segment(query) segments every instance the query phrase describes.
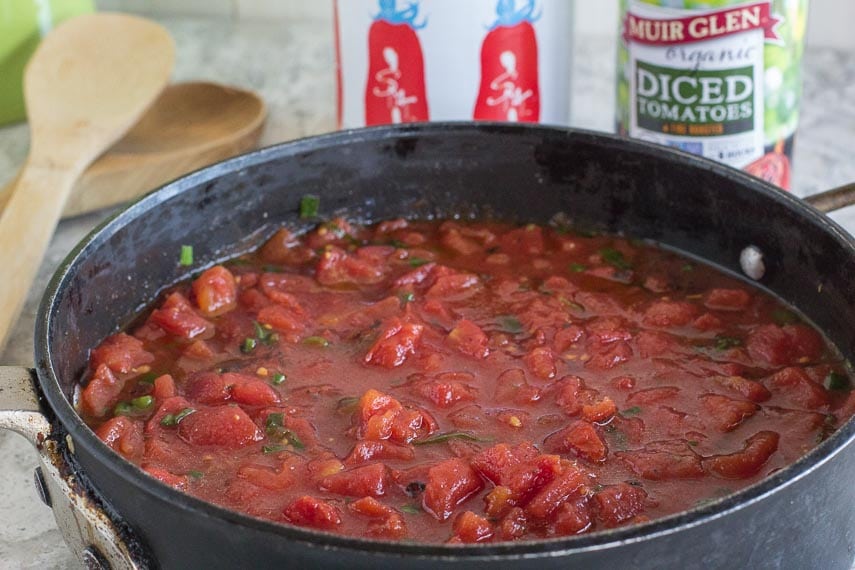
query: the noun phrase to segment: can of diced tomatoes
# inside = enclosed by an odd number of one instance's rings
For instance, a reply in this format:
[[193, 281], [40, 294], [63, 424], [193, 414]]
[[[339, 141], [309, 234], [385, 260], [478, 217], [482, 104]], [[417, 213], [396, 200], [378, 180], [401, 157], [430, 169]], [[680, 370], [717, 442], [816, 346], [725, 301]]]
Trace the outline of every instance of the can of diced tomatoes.
[[801, 63], [809, 0], [622, 0], [617, 80], [618, 130], [624, 134], [675, 147], [737, 167], [786, 189], [790, 187], [792, 151], [801, 94]]
[[347, 128], [381, 124], [444, 120], [480, 120], [569, 124], [570, 106], [571, 2], [560, 0], [335, 0], [335, 14], [339, 127]]

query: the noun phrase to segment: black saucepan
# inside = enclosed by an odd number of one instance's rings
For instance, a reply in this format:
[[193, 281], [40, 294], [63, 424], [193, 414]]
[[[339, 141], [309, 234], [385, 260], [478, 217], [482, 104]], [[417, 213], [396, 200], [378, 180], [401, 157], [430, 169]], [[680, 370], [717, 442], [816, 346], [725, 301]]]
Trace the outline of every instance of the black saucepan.
[[[855, 550], [855, 422], [851, 421], [800, 461], [752, 487], [705, 507], [637, 526], [550, 541], [457, 547], [375, 542], [330, 535], [261, 521], [213, 506], [158, 483], [112, 452], [83, 424], [70, 403], [74, 385], [85, 369], [89, 349], [127, 322], [167, 286], [188, 277], [190, 273], [259, 244], [281, 224], [302, 228], [297, 205], [307, 192], [320, 196], [322, 213], [366, 221], [395, 217], [486, 216], [523, 222], [545, 222], [560, 212], [582, 227], [652, 239], [739, 273], [741, 252], [750, 245], [762, 252], [764, 269], [758, 284], [796, 306], [852, 361], [855, 354], [855, 240], [827, 218], [800, 201], [742, 173], [696, 157], [606, 135], [555, 128], [481, 124], [429, 124], [343, 132], [280, 145], [220, 163], [173, 182], [121, 212], [87, 237], [66, 259], [45, 293], [37, 322], [35, 355], [40, 385], [58, 433], [69, 435], [74, 447], [68, 453], [94, 489], [139, 539], [151, 565], [167, 568], [438, 567], [521, 568], [850, 568]], [[191, 270], [176, 263], [182, 244], [193, 244], [197, 264]]]

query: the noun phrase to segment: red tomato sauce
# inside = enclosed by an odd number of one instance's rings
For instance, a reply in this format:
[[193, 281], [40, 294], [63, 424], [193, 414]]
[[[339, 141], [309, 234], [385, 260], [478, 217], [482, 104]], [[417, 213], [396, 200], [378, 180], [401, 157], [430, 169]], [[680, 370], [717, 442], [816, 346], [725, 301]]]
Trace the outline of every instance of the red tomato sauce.
[[459, 543], [539, 539], [588, 532], [645, 521], [684, 510], [743, 488], [790, 464], [828, 436], [855, 412], [855, 397], [846, 363], [819, 333], [778, 300], [716, 269], [648, 244], [611, 236], [589, 236], [549, 227], [495, 223], [390, 221], [362, 228], [337, 218], [300, 237], [282, 228], [257, 252], [204, 271], [194, 280], [171, 289], [138, 327], [109, 337], [90, 354], [91, 370], [77, 397], [81, 414], [107, 445], [160, 481], [212, 503], [273, 521], [374, 539]]

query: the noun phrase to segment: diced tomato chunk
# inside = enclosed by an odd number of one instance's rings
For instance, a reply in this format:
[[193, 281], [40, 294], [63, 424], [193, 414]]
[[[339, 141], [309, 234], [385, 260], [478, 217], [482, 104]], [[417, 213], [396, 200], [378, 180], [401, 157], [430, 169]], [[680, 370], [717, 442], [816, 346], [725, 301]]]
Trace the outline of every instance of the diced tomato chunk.
[[656, 481], [663, 480], [695, 479], [703, 477], [705, 473], [700, 458], [683, 444], [683, 449], [650, 449], [620, 452], [615, 454], [631, 468], [634, 473], [643, 478]]
[[189, 444], [205, 446], [212, 445], [233, 448], [241, 447], [249, 443], [263, 439], [263, 434], [248, 415], [240, 408], [236, 406], [221, 406], [199, 410], [185, 417], [178, 425], [179, 436]]
[[593, 495], [593, 501], [598, 519], [607, 527], [614, 527], [633, 518], [642, 511], [647, 494], [642, 488], [624, 483], [620, 483], [613, 485], [609, 485]]
[[540, 255], [544, 252], [545, 246], [543, 232], [541, 227], [534, 225], [523, 227], [509, 231], [500, 237], [500, 242], [502, 251], [509, 254], [515, 254], [527, 256], [533, 256]]
[[535, 376], [544, 379], [552, 379], [556, 374], [556, 367], [554, 354], [550, 348], [542, 346], [534, 348], [526, 354], [523, 360]]
[[387, 395], [371, 389], [362, 396], [357, 404], [356, 418], [358, 418], [357, 435], [360, 439], [371, 440], [383, 440], [387, 439], [400, 443], [408, 443], [420, 437], [426, 436], [436, 430], [436, 422], [424, 411], [404, 408], [399, 401]]
[[154, 386], [152, 394], [155, 399], [161, 402], [169, 398], [176, 396], [177, 394], [175, 382], [172, 376], [167, 374], [157, 377], [154, 381]]
[[564, 536], [576, 534], [582, 532], [590, 527], [592, 522], [588, 497], [579, 497], [568, 501], [560, 505], [555, 515], [555, 527], [556, 534]]
[[725, 387], [740, 394], [753, 402], [762, 402], [768, 400], [771, 396], [771, 392], [761, 383], [736, 375], [730, 376], [720, 376], [715, 378], [716, 382]]
[[153, 311], [149, 319], [153, 323], [172, 335], [188, 339], [192, 339], [213, 331], [213, 324], [197, 314], [186, 298], [179, 293], [173, 293], [166, 298], [161, 307]]
[[93, 351], [90, 357], [90, 367], [95, 370], [103, 363], [114, 373], [128, 373], [134, 368], [153, 362], [155, 356], [144, 349], [143, 341], [123, 333], [118, 333], [107, 338]]
[[355, 255], [351, 255], [337, 247], [331, 245], [321, 255], [316, 268], [316, 278], [319, 283], [329, 286], [347, 283], [360, 284], [374, 284], [383, 280], [384, 276], [382, 265], [375, 260], [368, 260]]
[[548, 436], [544, 442], [544, 450], [551, 453], [567, 453], [571, 452], [588, 461], [596, 463], [604, 462], [607, 455], [607, 446], [590, 422], [579, 420], [562, 429]]
[[474, 293], [480, 281], [477, 276], [469, 274], [459, 273], [452, 273], [450, 274], [438, 275], [434, 283], [425, 293], [426, 297], [431, 297], [443, 299], [454, 298], [460, 298]]
[[201, 361], [207, 360], [213, 357], [214, 353], [209, 344], [203, 340], [195, 340], [188, 345], [183, 352], [182, 355], [191, 359]]
[[704, 300], [704, 304], [708, 309], [727, 311], [738, 311], [746, 309], [751, 301], [751, 295], [743, 289], [729, 289], [717, 288], [709, 291]]
[[823, 387], [813, 382], [803, 369], [794, 367], [789, 367], [781, 370], [765, 380], [765, 383], [771, 390], [796, 406], [811, 409], [818, 409], [828, 404], [828, 396]]
[[697, 329], [703, 331], [712, 331], [720, 329], [722, 326], [722, 320], [710, 313], [705, 313], [693, 320], [692, 326]]
[[226, 402], [230, 397], [229, 387], [222, 375], [214, 372], [203, 372], [195, 375], [186, 381], [185, 395], [188, 399], [195, 402], [211, 405]]
[[340, 495], [362, 497], [372, 496], [377, 497], [385, 495], [389, 484], [389, 469], [381, 463], [375, 463], [341, 472], [323, 479], [321, 483], [321, 489]]
[[463, 353], [478, 359], [486, 358], [489, 354], [488, 344], [489, 340], [483, 330], [474, 323], [468, 320], [463, 319], [450, 331], [447, 337], [448, 342], [458, 350]]
[[613, 417], [617, 411], [616, 404], [607, 395], [597, 400], [582, 406], [582, 414], [583, 418], [591, 422], [604, 423]]
[[99, 427], [96, 431], [96, 435], [112, 449], [126, 458], [132, 460], [139, 460], [144, 451], [144, 442], [142, 424], [124, 416], [118, 416], [110, 419]]
[[716, 394], [705, 394], [699, 397], [703, 405], [712, 424], [716, 426], [719, 431], [726, 432], [734, 430], [746, 419], [752, 416], [760, 409], [756, 403], [742, 400], [737, 400], [724, 396]]
[[626, 362], [634, 355], [629, 343], [622, 341], [609, 344], [591, 343], [590, 349], [593, 353], [590, 358], [585, 364], [586, 368], [590, 368], [596, 370], [608, 370]]
[[423, 508], [438, 520], [443, 521], [449, 518], [456, 506], [483, 488], [483, 483], [477, 473], [463, 460], [454, 458], [442, 462], [430, 468], [423, 496]]
[[453, 529], [454, 537], [458, 538], [462, 543], [477, 543], [489, 539], [494, 533], [493, 525], [486, 519], [470, 511], [465, 511], [456, 517], [453, 523]]
[[179, 490], [185, 490], [187, 486], [187, 477], [185, 476], [176, 475], [163, 468], [152, 466], [146, 466], [142, 469], [151, 476], [172, 487]]
[[526, 443], [513, 447], [505, 443], [500, 443], [485, 450], [472, 459], [471, 465], [482, 475], [497, 485], [504, 485], [508, 480], [512, 470], [523, 463], [531, 461], [538, 455], [538, 451], [533, 445]]
[[303, 496], [291, 502], [284, 510], [283, 513], [287, 521], [293, 524], [326, 530], [330, 530], [341, 524], [341, 513], [338, 508], [322, 500], [309, 496]]
[[110, 369], [106, 364], [101, 364], [95, 371], [92, 377], [81, 392], [80, 401], [82, 410], [86, 413], [96, 417], [102, 417], [115, 406], [124, 387], [124, 382], [117, 379]]
[[554, 512], [574, 494], [585, 495], [587, 491], [587, 485], [590, 481], [589, 475], [571, 463], [566, 461], [562, 466], [561, 472], [557, 474], [553, 480], [549, 482], [531, 499], [525, 507], [525, 513], [535, 520], [547, 520], [551, 518]]
[[273, 388], [264, 381], [254, 377], [242, 374], [232, 373], [225, 373], [221, 376], [229, 391], [232, 400], [241, 404], [252, 406], [272, 406], [278, 404], [280, 400], [279, 396]]
[[393, 319], [365, 356], [364, 362], [390, 368], [396, 367], [403, 364], [409, 355], [415, 354], [416, 345], [424, 329], [423, 325], [412, 323], [405, 323], [397, 319]]
[[284, 462], [277, 468], [259, 465], [244, 465], [238, 469], [237, 476], [265, 489], [281, 491], [287, 489], [293, 485], [297, 477], [294, 469], [296, 460], [292, 458]]
[[277, 304], [263, 307], [258, 313], [258, 322], [263, 325], [267, 325], [277, 331], [288, 333], [302, 333], [305, 327], [301, 314], [291, 309]]
[[451, 229], [443, 234], [441, 238], [441, 243], [447, 248], [461, 255], [472, 255], [483, 252], [483, 247], [476, 241], [463, 236], [460, 232], [455, 229]]
[[364, 441], [358, 442], [344, 460], [344, 464], [348, 466], [353, 466], [368, 462], [372, 460], [400, 460], [404, 461], [411, 460], [415, 457], [415, 451], [411, 446], [393, 443], [387, 440], [379, 441]]
[[418, 392], [423, 396], [435, 404], [438, 408], [445, 408], [450, 407], [461, 401], [474, 401], [477, 397], [477, 390], [470, 386], [464, 383], [456, 381], [448, 381], [444, 382], [435, 380], [422, 383], [418, 386]]
[[528, 523], [524, 511], [518, 507], [514, 507], [509, 511], [501, 521], [496, 529], [499, 537], [503, 540], [514, 540], [522, 538], [526, 533], [528, 529]]
[[761, 431], [747, 439], [742, 450], [731, 454], [723, 455], [714, 455], [703, 460], [703, 467], [714, 474], [724, 478], [733, 479], [741, 479], [753, 476], [759, 472], [762, 467], [777, 450], [780, 437], [777, 433], [769, 431]]
[[634, 406], [640, 406], [669, 401], [673, 401], [681, 391], [679, 387], [673, 386], [668, 386], [664, 387], [649, 388], [632, 393], [627, 399], [627, 403]]
[[698, 309], [696, 305], [687, 302], [677, 301], [657, 301], [650, 306], [644, 314], [643, 320], [646, 324], [658, 327], [678, 327], [685, 326], [691, 322], [697, 315]]
[[233, 274], [223, 266], [219, 265], [206, 270], [193, 282], [192, 287], [197, 305], [204, 315], [208, 317], [213, 317], [221, 315], [234, 309], [237, 305], [237, 285]]
[[770, 324], [757, 327], [750, 334], [746, 343], [746, 347], [751, 358], [762, 363], [774, 366], [779, 366], [817, 360], [821, 356], [823, 349], [823, 342], [821, 336], [811, 328], [801, 325], [787, 325], [783, 327]]

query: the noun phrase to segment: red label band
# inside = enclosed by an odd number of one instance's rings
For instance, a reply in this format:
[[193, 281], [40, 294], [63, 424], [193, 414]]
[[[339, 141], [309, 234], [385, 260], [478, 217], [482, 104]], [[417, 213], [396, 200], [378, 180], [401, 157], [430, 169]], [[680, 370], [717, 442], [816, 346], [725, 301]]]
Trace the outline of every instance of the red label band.
[[764, 29], [764, 39], [779, 40], [775, 30], [781, 19], [772, 15], [769, 2], [758, 2], [700, 15], [668, 19], [653, 19], [628, 13], [624, 21], [623, 39], [627, 43], [632, 42], [651, 45], [670, 45], [708, 40], [757, 29]]

